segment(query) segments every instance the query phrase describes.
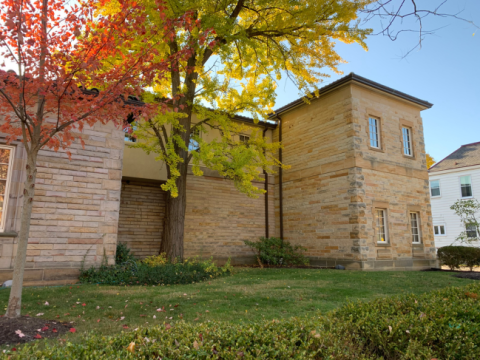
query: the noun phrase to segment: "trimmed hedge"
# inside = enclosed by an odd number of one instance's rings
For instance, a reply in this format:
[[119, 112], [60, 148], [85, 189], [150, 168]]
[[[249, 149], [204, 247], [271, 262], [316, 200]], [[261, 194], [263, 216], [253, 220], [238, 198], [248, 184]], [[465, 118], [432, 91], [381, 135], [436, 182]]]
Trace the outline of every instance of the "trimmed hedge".
[[446, 246], [438, 249], [438, 257], [441, 263], [445, 265], [450, 267], [451, 270], [457, 269], [461, 266], [468, 266], [472, 272], [474, 266], [480, 266], [480, 248], [475, 247], [457, 246]]
[[[460, 359], [471, 360], [480, 358], [480, 306], [479, 302], [480, 284], [476, 283], [465, 287], [446, 289], [418, 296], [406, 295], [379, 299], [366, 303], [350, 303], [324, 316], [318, 315], [308, 318], [294, 318], [287, 320], [237, 324], [213, 322], [194, 324], [182, 321], [120, 334], [113, 337], [102, 337], [92, 333], [79, 342], [62, 345], [36, 344], [29, 345], [10, 355], [15, 359], [176, 359], [378, 359], [390, 360], [436, 359]], [[133, 341], [135, 345], [133, 354], [127, 349]]]
[[269, 238], [261, 237], [259, 241], [255, 242], [249, 241], [244, 241], [245, 244], [255, 250], [257, 254], [257, 259], [263, 264], [279, 266], [292, 265], [309, 265], [309, 260], [302, 254], [298, 251], [306, 251], [306, 248], [299, 245], [292, 246], [290, 243], [279, 238], [271, 237]]
[[137, 262], [129, 261], [123, 264], [109, 266], [103, 265], [98, 268], [82, 269], [78, 280], [82, 283], [86, 283], [116, 285], [121, 285], [125, 284], [132, 285], [142, 284], [153, 285], [163, 285], [186, 284], [203, 281], [225, 275], [230, 275], [233, 270], [229, 260], [223, 267], [217, 267], [211, 259], [201, 261], [197, 259], [190, 259], [183, 262], [171, 263], [167, 263], [162, 265], [152, 266], [148, 263]]

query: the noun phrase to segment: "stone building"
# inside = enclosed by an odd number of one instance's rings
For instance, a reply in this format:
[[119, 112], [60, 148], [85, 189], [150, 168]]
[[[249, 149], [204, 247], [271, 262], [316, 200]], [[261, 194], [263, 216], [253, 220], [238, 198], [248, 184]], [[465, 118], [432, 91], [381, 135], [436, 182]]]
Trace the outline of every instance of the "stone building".
[[[185, 256], [213, 257], [220, 263], [231, 257], [235, 265], [254, 261], [253, 252], [243, 244], [244, 240], [256, 240], [262, 236], [279, 236], [292, 243], [304, 246], [312, 264], [324, 266], [344, 265], [349, 269], [419, 269], [434, 266], [436, 262], [421, 113], [432, 104], [355, 75], [351, 74], [323, 88], [309, 104], [299, 99], [277, 110], [268, 120], [256, 124], [250, 119], [242, 117], [235, 118], [251, 127], [261, 127], [270, 141], [281, 140], [285, 147], [277, 154], [290, 168], [257, 184], [268, 192], [254, 200], [238, 192], [231, 182], [206, 169], [202, 177], [189, 175], [185, 237]], [[125, 242], [139, 258], [158, 253], [162, 235], [165, 193], [159, 187], [166, 179], [165, 165], [138, 149], [129, 148], [120, 129], [98, 124], [83, 131], [84, 150], [79, 143], [71, 147], [72, 161], [65, 153], [43, 150], [39, 156], [36, 192], [27, 258], [26, 283], [58, 283], [75, 277], [82, 262], [87, 266], [105, 261], [113, 263], [116, 243]], [[25, 158], [22, 144], [0, 145], [0, 166], [4, 167], [4, 180], [0, 179], [4, 198], [0, 234], [0, 281], [10, 278], [16, 249], [16, 235], [19, 225]]]

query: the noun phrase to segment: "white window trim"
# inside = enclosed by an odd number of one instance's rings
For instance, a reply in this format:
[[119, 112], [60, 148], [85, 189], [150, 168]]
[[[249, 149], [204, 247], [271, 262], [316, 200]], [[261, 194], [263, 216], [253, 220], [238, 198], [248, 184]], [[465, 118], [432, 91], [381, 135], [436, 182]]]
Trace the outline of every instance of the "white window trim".
[[[435, 223], [433, 226], [433, 231], [434, 237], [446, 237], [447, 235], [446, 224], [444, 223]], [[445, 233], [443, 234], [440, 233], [440, 228], [439, 230], [439, 234], [435, 234], [435, 226], [439, 226], [437, 227], [443, 226], [444, 228]]]
[[[422, 242], [422, 237], [420, 219], [420, 214], [419, 212], [411, 211], [410, 210], [409, 215], [410, 230], [412, 239], [412, 244], [421, 244]], [[416, 214], [417, 220], [417, 221], [418, 241], [413, 241], [413, 237], [411, 220], [411, 216], [410, 214]]]
[[[441, 187], [442, 189], [441, 183], [441, 179], [429, 179], [429, 188], [430, 198], [439, 198], [443, 195], [442, 194]], [[432, 196], [431, 191], [431, 182], [434, 181], [438, 181], [439, 183], [439, 190], [440, 194], [436, 196]]]
[[390, 244], [389, 240], [388, 221], [388, 214], [387, 209], [383, 208], [375, 208], [375, 220], [374, 218], [375, 224], [375, 237], [378, 238], [377, 229], [377, 212], [378, 210], [382, 210], [384, 213], [384, 221], [385, 237], [385, 241], [381, 241], [377, 240], [377, 244]]
[[[370, 147], [376, 149], [381, 149], [381, 135], [380, 130], [381, 132], [380, 125], [380, 119], [372, 116], [369, 116], [368, 121], [368, 142]], [[375, 120], [376, 124], [376, 129], [377, 145], [379, 146], [373, 146], [371, 143], [371, 133], [372, 135], [370, 124], [370, 119], [371, 119]]]
[[[465, 174], [463, 175], [458, 176], [459, 189], [460, 195], [460, 199], [470, 199], [474, 197], [473, 184], [472, 174]], [[470, 176], [470, 184], [472, 196], [463, 197], [462, 194], [462, 189], [461, 178], [466, 176]]]
[[[404, 156], [413, 157], [413, 151], [412, 134], [412, 130], [410, 127], [402, 126], [402, 142], [403, 154]], [[408, 134], [408, 140], [407, 142], [409, 147], [408, 148], [408, 149], [410, 153], [408, 154], [404, 151], [406, 150], [405, 146], [404, 129], [406, 129]]]
[[0, 148], [5, 149], [10, 149], [10, 155], [7, 174], [6, 185], [4, 197], [4, 201], [2, 215], [0, 221], [0, 232], [5, 232], [5, 226], [9, 200], [9, 195], [11, 187], [12, 176], [13, 170], [13, 163], [15, 155], [15, 147], [13, 146], [5, 145], [1, 144]]

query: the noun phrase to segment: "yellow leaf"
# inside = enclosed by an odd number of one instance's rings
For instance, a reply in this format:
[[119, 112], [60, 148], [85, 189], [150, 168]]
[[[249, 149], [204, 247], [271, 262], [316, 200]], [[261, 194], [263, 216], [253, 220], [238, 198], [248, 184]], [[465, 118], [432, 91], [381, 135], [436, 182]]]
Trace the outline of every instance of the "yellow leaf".
[[131, 342], [127, 348], [127, 352], [128, 351], [132, 353], [134, 353], [135, 349], [135, 342]]

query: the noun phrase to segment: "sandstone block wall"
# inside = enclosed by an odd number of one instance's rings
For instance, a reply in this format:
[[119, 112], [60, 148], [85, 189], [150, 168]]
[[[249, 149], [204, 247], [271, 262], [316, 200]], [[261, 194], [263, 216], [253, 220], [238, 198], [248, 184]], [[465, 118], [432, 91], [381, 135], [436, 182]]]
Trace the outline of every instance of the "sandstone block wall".
[[[70, 147], [71, 160], [64, 151], [41, 150], [38, 157], [38, 169], [26, 267], [30, 269], [41, 269], [52, 268], [59, 269], [50, 273], [42, 271], [31, 273], [38, 277], [40, 281], [47, 281], [70, 272], [66, 268], [79, 269], [83, 260], [87, 266], [100, 264], [105, 256], [109, 264], [113, 263], [117, 238], [121, 186], [124, 133], [111, 124], [107, 125], [96, 124], [93, 128], [86, 127], [80, 135], [86, 144], [84, 149], [78, 141]], [[0, 268], [5, 270], [3, 276], [7, 276], [13, 265], [12, 257], [16, 252], [16, 238], [11, 238], [6, 251], [4, 245], [1, 253]], [[19, 158], [16, 179], [23, 177], [24, 161]], [[17, 153], [24, 159], [25, 155], [19, 144]], [[19, 229], [20, 224], [17, 219], [15, 230]], [[18, 195], [18, 204], [21, 204], [22, 196]], [[17, 206], [17, 215], [22, 210]], [[17, 196], [14, 191], [10, 196]]]
[[160, 187], [160, 182], [156, 182], [136, 180], [122, 180], [122, 186], [119, 223], [118, 241], [126, 244], [131, 250], [132, 254], [136, 257], [141, 259], [149, 256], [159, 254], [160, 242], [162, 238], [165, 212], [165, 193]]
[[[252, 250], [244, 244], [243, 240], [257, 241], [260, 237], [265, 236], [265, 202], [263, 195], [256, 199], [252, 199], [241, 193], [236, 189], [232, 181], [214, 176], [189, 176], [187, 184], [187, 204], [185, 226], [185, 256], [189, 257], [198, 255], [202, 257], [212, 257], [221, 263], [232, 257], [232, 263], [249, 263], [255, 261]], [[270, 195], [269, 200], [270, 236], [274, 236], [274, 187], [272, 183], [269, 189]], [[256, 183], [257, 187], [264, 188], [264, 183]]]

